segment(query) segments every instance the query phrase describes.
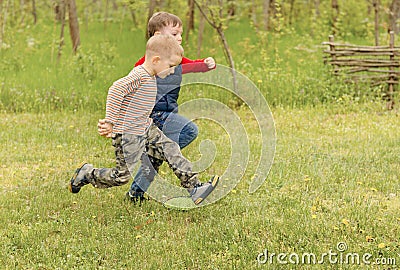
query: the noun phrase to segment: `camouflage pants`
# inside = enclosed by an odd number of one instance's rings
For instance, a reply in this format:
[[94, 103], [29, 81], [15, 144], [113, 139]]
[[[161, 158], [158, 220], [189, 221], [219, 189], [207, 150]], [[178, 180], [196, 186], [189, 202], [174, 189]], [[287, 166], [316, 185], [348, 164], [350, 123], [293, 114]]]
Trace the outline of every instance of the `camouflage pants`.
[[155, 159], [167, 162], [169, 166], [180, 180], [182, 186], [186, 188], [195, 186], [199, 182], [197, 173], [192, 172], [192, 163], [182, 156], [179, 145], [164, 135], [153, 123], [147, 130], [145, 135], [141, 136], [130, 134], [114, 134], [112, 140], [113, 145], [115, 149], [116, 161], [116, 166], [113, 168], [95, 168], [86, 175], [92, 185], [97, 188], [107, 188], [127, 184], [131, 179], [131, 173], [135, 173], [135, 164], [141, 159], [141, 167], [144, 175], [151, 183], [158, 169], [153, 167], [152, 162]]

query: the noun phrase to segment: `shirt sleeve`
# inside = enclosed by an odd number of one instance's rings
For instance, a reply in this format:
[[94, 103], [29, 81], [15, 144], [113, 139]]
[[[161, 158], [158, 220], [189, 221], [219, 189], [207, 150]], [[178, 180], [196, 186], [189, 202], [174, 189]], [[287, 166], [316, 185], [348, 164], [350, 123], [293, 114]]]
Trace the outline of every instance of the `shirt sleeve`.
[[106, 114], [105, 121], [114, 124], [116, 123], [120, 113], [123, 101], [128, 94], [133, 93], [137, 89], [140, 82], [140, 78], [137, 74], [132, 71], [131, 73], [124, 77], [114, 82], [112, 86], [109, 89], [107, 97], [106, 106]]
[[205, 72], [209, 71], [210, 70], [207, 65], [204, 61], [204, 59], [200, 59], [192, 60], [188, 58], [183, 57], [182, 60], [181, 65], [182, 63], [182, 74], [188, 73]]
[[138, 60], [135, 64], [135, 67], [139, 65], [142, 65], [143, 64], [145, 60], [145, 56], [144, 56]]

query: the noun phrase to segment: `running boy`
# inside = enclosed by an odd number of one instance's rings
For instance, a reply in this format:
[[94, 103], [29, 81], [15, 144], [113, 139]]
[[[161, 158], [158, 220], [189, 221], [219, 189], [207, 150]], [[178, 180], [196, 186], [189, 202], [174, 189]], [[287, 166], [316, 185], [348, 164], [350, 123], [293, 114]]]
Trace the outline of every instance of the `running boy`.
[[[220, 177], [214, 175], [208, 183], [200, 183], [197, 173], [192, 172], [192, 164], [182, 156], [179, 146], [163, 134], [153, 123], [149, 116], [155, 104], [157, 89], [155, 75], [164, 78], [174, 72], [175, 66], [182, 62], [183, 49], [171, 35], [157, 35], [149, 39], [146, 46], [146, 59], [143, 64], [136, 67], [126, 76], [113, 83], [109, 90], [107, 98], [105, 123], [107, 130], [112, 131], [112, 139], [116, 155], [116, 168], [94, 168], [92, 164], [85, 163], [77, 169], [69, 184], [69, 190], [73, 193], [78, 193], [84, 185], [91, 184], [97, 188], [107, 188], [127, 184], [131, 178], [131, 172], [135, 164], [141, 159], [142, 175], [151, 180], [154, 176], [154, 171], [149, 158], [154, 158], [167, 162], [175, 174], [181, 181], [181, 185], [187, 189], [194, 203], [199, 204], [213, 191]], [[110, 133], [105, 135], [109, 137]]]
[[[183, 57], [181, 63], [170, 76], [163, 78], [157, 77], [157, 93], [156, 104], [150, 116], [159, 129], [169, 138], [178, 143], [181, 149], [190, 144], [198, 136], [198, 129], [196, 125], [188, 119], [178, 114], [178, 105], [177, 101], [179, 97], [180, 87], [182, 79], [182, 74], [193, 72], [205, 72], [215, 68], [216, 66], [214, 59], [210, 57], [203, 59], [192, 60], [188, 58]], [[166, 12], [157, 12], [149, 19], [148, 26], [148, 33], [150, 37], [162, 34], [168, 34], [173, 36], [180, 45], [182, 42], [183, 25], [181, 19], [176, 15]], [[150, 183], [143, 177], [142, 171], [140, 168], [126, 196], [133, 201], [142, 200], [144, 192]], [[100, 135], [104, 136], [109, 133], [104, 124], [104, 120], [99, 120], [98, 126]], [[157, 172], [163, 161], [156, 159], [151, 159], [153, 167]], [[137, 61], [136, 66], [142, 64], [145, 60], [145, 55]]]

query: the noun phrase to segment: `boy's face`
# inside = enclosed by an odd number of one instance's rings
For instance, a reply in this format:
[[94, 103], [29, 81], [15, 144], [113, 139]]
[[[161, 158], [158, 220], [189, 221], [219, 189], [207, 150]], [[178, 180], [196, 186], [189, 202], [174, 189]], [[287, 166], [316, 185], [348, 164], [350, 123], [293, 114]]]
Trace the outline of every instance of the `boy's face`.
[[173, 36], [181, 46], [182, 40], [183, 27], [178, 25], [174, 26], [173, 26], [170, 24], [169, 24], [159, 31], [156, 32], [159, 32], [161, 34], [168, 34]]
[[170, 57], [163, 57], [158, 60], [154, 68], [156, 75], [161, 78], [164, 78], [171, 74], [173, 74], [176, 66], [179, 65], [182, 60], [182, 57], [178, 55], [174, 55]]

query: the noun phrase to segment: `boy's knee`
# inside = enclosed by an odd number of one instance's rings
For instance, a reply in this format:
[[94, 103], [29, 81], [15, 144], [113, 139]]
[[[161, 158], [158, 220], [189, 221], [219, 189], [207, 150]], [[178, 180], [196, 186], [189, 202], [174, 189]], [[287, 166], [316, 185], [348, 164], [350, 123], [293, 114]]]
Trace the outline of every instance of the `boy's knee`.
[[185, 127], [187, 132], [185, 132], [189, 135], [194, 139], [198, 136], [198, 128], [196, 124], [192, 122], [188, 123], [186, 127]]
[[198, 127], [192, 122], [191, 122], [185, 126], [181, 133], [179, 137], [179, 144], [180, 148], [183, 148], [190, 144], [191, 142], [195, 140], [198, 135]]

